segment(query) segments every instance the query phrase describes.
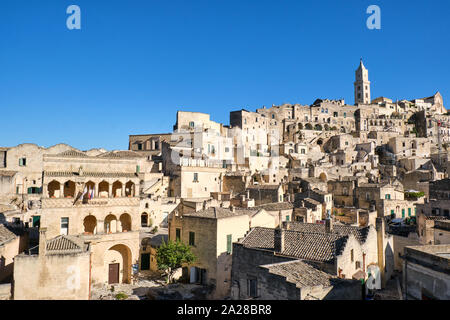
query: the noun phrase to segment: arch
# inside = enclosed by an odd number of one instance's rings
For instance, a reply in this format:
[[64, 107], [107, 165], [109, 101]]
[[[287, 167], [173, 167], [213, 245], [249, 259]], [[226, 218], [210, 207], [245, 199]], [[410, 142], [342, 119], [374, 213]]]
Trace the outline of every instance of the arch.
[[323, 182], [326, 182], [327, 180], [327, 176], [325, 172], [323, 172], [319, 175], [319, 179]]
[[60, 190], [61, 185], [59, 181], [53, 180], [48, 185], [48, 194], [49, 198], [57, 198], [61, 197]]
[[113, 197], [121, 197], [122, 195], [122, 182], [118, 181], [115, 181], [113, 184], [112, 189]]
[[83, 223], [84, 229], [84, 233], [87, 234], [96, 234], [97, 228], [97, 221], [96, 217], [92, 215], [89, 215], [85, 217]]
[[93, 192], [93, 191], [95, 187], [95, 183], [93, 181], [89, 181], [85, 183], [85, 185], [87, 192], [84, 196], [83, 199], [89, 199], [91, 195], [90, 193]]
[[125, 185], [125, 196], [128, 197], [134, 197], [135, 195], [135, 185], [132, 181], [128, 181]]
[[[104, 258], [108, 284], [121, 283], [131, 283], [132, 265], [132, 254], [131, 250], [127, 245], [123, 244], [116, 244], [108, 249], [105, 253]], [[113, 268], [118, 264], [118, 268]], [[118, 274], [111, 274], [116, 272]]]
[[145, 212], [144, 211], [141, 215], [141, 226], [143, 227], [147, 227], [148, 225], [148, 214]]
[[75, 195], [75, 191], [76, 187], [75, 186], [75, 182], [69, 180], [64, 183], [64, 197], [67, 198], [73, 198]]
[[117, 232], [117, 219], [115, 215], [111, 214], [107, 215], [104, 221], [104, 229], [105, 233], [113, 233]]
[[98, 186], [98, 193], [99, 197], [103, 198], [107, 198], [109, 195], [109, 184], [108, 182], [103, 180], [103, 181], [100, 182]]
[[131, 231], [131, 227], [132, 223], [131, 217], [128, 213], [124, 213], [120, 216], [119, 220], [120, 220], [121, 231], [124, 232]]

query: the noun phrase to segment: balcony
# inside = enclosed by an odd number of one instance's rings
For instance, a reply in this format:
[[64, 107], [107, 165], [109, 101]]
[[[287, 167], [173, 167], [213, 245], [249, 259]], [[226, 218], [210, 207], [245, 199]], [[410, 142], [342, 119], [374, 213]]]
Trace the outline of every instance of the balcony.
[[94, 207], [117, 206], [139, 206], [140, 197], [118, 197], [114, 198], [95, 198], [88, 200], [79, 200], [74, 204], [75, 198], [42, 198], [42, 209], [51, 208], [58, 208], [81, 207]]

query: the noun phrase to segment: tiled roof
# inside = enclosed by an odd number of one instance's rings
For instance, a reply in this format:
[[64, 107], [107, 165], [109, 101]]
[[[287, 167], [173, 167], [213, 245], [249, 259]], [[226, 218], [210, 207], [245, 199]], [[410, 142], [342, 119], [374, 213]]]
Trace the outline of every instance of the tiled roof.
[[311, 198], [302, 198], [304, 199], [300, 199], [294, 202], [294, 207], [298, 208], [302, 208], [302, 201], [305, 202], [306, 202], [317, 207], [317, 206], [321, 204], [321, 203]]
[[425, 216], [425, 219], [428, 220], [450, 220], [450, 218], [445, 216]]
[[258, 209], [251, 209], [235, 208], [235, 212], [234, 212], [228, 208], [215, 207], [211, 207], [204, 210], [203, 210], [195, 212], [183, 214], [183, 216], [187, 216], [204, 218], [208, 218], [217, 219], [230, 217], [234, 216], [245, 215], [252, 215], [259, 211]]
[[7, 228], [2, 224], [0, 224], [0, 245], [2, 245], [16, 238], [16, 235]]
[[256, 208], [264, 209], [267, 211], [271, 211], [284, 210], [293, 209], [293, 204], [288, 202], [281, 202], [277, 203], [270, 203], [261, 205]]
[[133, 151], [125, 150], [122, 150], [118, 151], [113, 151], [101, 154], [96, 157], [103, 158], [131, 158], [142, 157], [144, 156], [140, 153]]
[[295, 283], [297, 287], [301, 288], [304, 287], [309, 287], [322, 286], [327, 287], [332, 285], [330, 279], [338, 278], [330, 274], [320, 270], [311, 265], [305, 261], [295, 260], [297, 261], [291, 261], [261, 266], [262, 268], [266, 268], [270, 273], [278, 275], [285, 277], [287, 282]]
[[61, 235], [57, 237], [47, 241], [46, 244], [46, 248], [47, 254], [61, 254], [80, 253], [84, 251], [84, 244], [81, 244], [79, 239], [65, 235]]
[[[297, 231], [285, 230], [285, 248], [280, 254], [297, 258], [318, 261], [331, 261], [335, 256], [340, 254], [346, 242], [347, 237], [334, 234], [306, 233]], [[268, 228], [256, 227], [249, 232], [246, 237], [240, 241], [246, 248], [254, 248], [265, 249], [274, 251], [274, 243], [275, 229]]]
[[[365, 227], [361, 228], [360, 227], [338, 224], [334, 224], [332, 229], [332, 233], [341, 236], [347, 236], [353, 234], [357, 240], [361, 243], [365, 242], [367, 235], [369, 231], [369, 227]], [[298, 231], [308, 233], [317, 233], [326, 234], [325, 224], [305, 223], [297, 222], [291, 221], [293, 222], [286, 222], [286, 225], [289, 230]]]
[[247, 189], [258, 189], [275, 190], [277, 189], [281, 186], [279, 185], [251, 185], [253, 186], [248, 186]]
[[86, 157], [88, 156], [84, 153], [80, 151], [72, 150], [69, 150], [65, 151], [56, 155], [56, 156], [61, 157]]

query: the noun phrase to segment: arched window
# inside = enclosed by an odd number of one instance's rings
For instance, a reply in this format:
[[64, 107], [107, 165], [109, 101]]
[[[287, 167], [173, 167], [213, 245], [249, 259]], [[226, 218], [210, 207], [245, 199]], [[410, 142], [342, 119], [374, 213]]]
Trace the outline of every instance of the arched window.
[[120, 216], [121, 229], [123, 233], [124, 232], [131, 231], [131, 216], [127, 213], [125, 213]]
[[84, 229], [84, 233], [87, 234], [96, 234], [97, 224], [97, 220], [95, 217], [95, 216], [90, 215], [86, 217], [85, 216], [83, 223]]
[[105, 233], [116, 233], [117, 231], [117, 219], [115, 215], [110, 214], [105, 218], [104, 225], [104, 229]]

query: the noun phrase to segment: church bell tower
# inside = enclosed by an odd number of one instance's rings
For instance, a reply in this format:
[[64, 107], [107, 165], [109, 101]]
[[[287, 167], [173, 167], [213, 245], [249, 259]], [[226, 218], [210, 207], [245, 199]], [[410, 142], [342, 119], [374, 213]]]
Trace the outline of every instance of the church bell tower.
[[360, 63], [358, 68], [355, 73], [354, 91], [355, 93], [355, 105], [360, 104], [371, 104], [370, 82], [368, 76], [368, 71], [365, 67], [361, 58]]

